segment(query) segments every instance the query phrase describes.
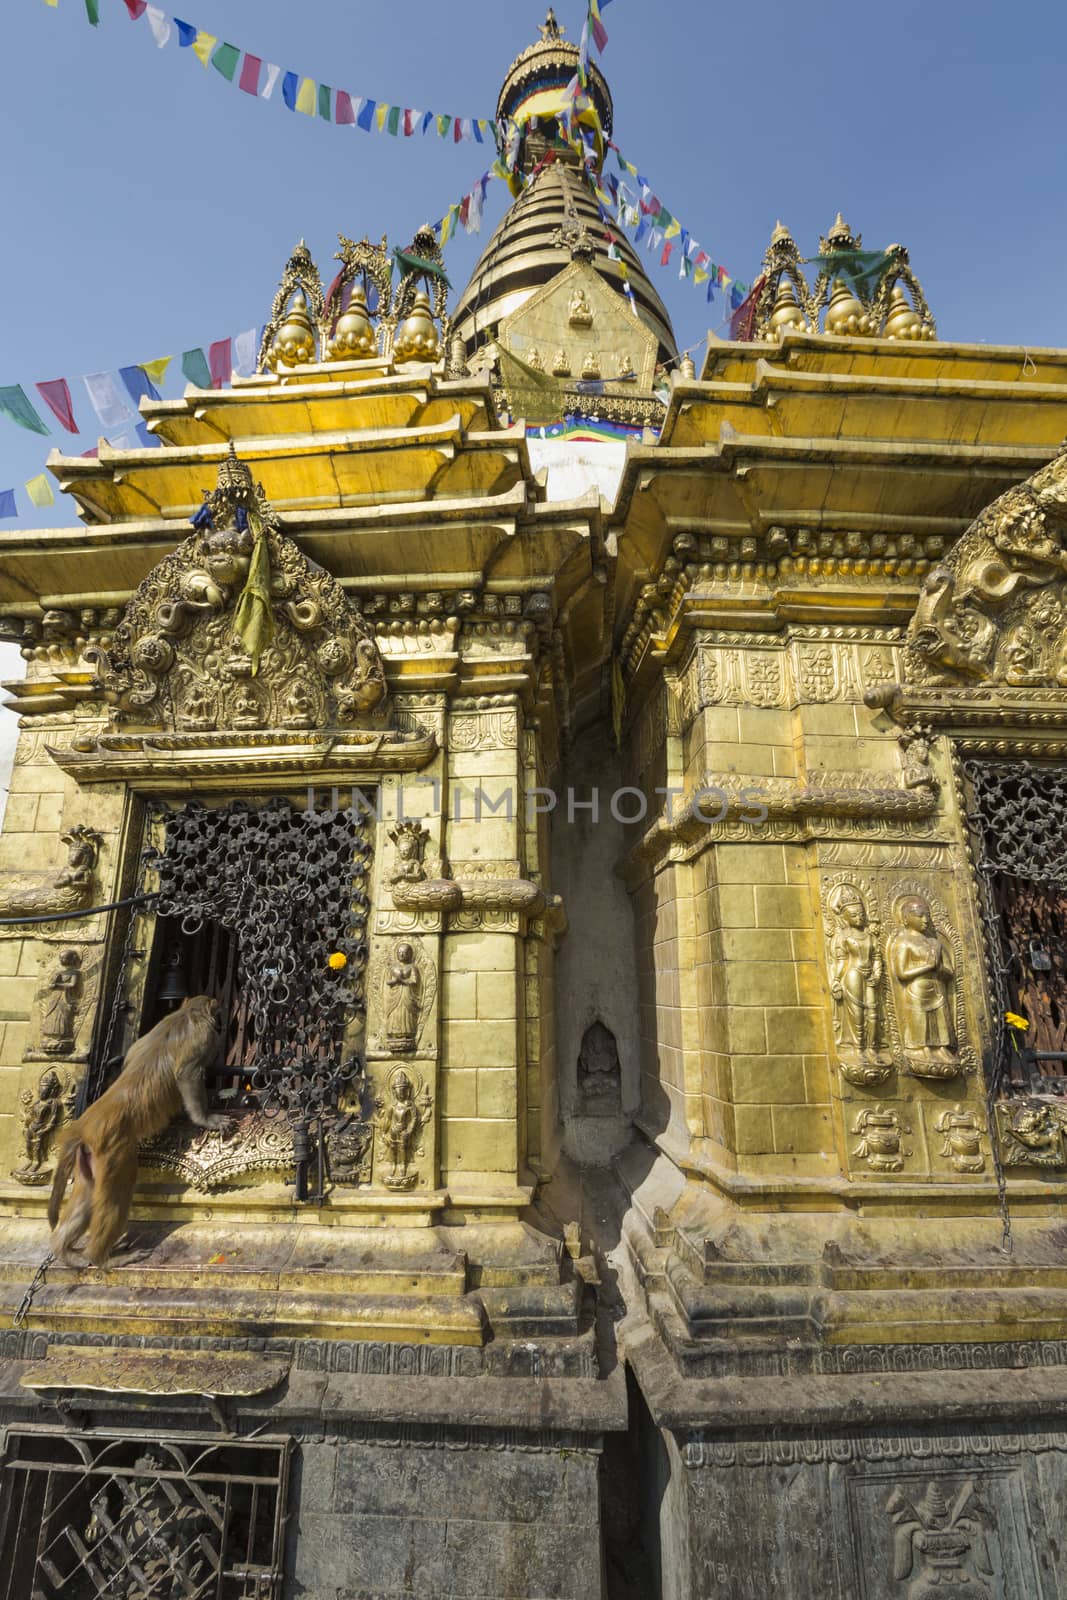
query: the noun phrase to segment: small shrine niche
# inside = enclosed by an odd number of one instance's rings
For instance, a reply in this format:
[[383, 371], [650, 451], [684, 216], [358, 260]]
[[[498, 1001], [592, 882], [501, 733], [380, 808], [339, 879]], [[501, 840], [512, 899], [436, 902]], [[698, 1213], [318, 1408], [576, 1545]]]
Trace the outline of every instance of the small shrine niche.
[[621, 1110], [621, 1067], [616, 1037], [598, 1017], [587, 1028], [583, 1036], [577, 1063], [578, 1114], [588, 1116], [617, 1116]]

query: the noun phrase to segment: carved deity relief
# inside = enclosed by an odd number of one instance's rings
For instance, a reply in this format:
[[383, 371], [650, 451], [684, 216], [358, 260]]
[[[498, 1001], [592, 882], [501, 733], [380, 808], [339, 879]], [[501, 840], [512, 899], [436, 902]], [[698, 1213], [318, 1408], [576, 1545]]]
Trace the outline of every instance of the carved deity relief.
[[430, 835], [421, 821], [404, 819], [388, 830], [389, 837], [395, 848], [393, 868], [389, 878], [390, 884], [423, 882], [427, 878], [424, 862], [425, 849]]
[[100, 968], [99, 954], [90, 960], [84, 947], [67, 946], [46, 951], [42, 958], [43, 968], [35, 999], [36, 1028], [31, 1035], [35, 1042], [25, 1053], [25, 1059], [31, 1061], [48, 1061], [62, 1059], [81, 1061], [87, 1058], [87, 1041], [79, 1038], [81, 1026], [96, 998], [96, 978]]
[[21, 1131], [26, 1160], [11, 1174], [20, 1183], [29, 1186], [40, 1186], [52, 1181], [52, 1168], [45, 1165], [55, 1136], [61, 1126], [73, 1116], [77, 1090], [77, 1083], [66, 1079], [56, 1069], [49, 1069], [40, 1076], [36, 1091], [25, 1089], [21, 1095]]
[[[91, 903], [96, 868], [102, 836], [88, 825], [80, 824], [61, 835], [62, 842], [67, 848], [67, 863], [58, 871], [0, 872], [0, 914], [5, 917], [77, 911]], [[17, 930], [0, 930], [0, 935], [17, 936]]]
[[841, 1074], [851, 1083], [868, 1087], [886, 1080], [891, 1072], [891, 1059], [882, 1046], [884, 1027], [884, 963], [880, 948], [880, 927], [869, 908], [874, 896], [864, 894], [854, 881], [840, 879], [829, 890], [826, 896], [828, 967], [833, 1015], [833, 1028]]
[[941, 1155], [950, 1160], [954, 1170], [961, 1173], [981, 1173], [986, 1165], [980, 1138], [985, 1131], [983, 1122], [976, 1111], [958, 1103], [950, 1110], [946, 1110], [935, 1120], [934, 1127], [943, 1137]]
[[1053, 460], [1027, 481], [1008, 490], [981, 513], [944, 562], [928, 574], [908, 633], [904, 682], [915, 684], [999, 683], [1012, 688], [1067, 686], [1067, 455], [1062, 448]]
[[893, 925], [886, 944], [886, 963], [890, 978], [896, 1020], [904, 1056], [913, 1075], [927, 1078], [949, 1078], [960, 1072], [956, 1018], [957, 967], [953, 947], [936, 925], [929, 900], [920, 892], [906, 892], [895, 897], [892, 908]]
[[948, 1496], [936, 1480], [930, 1481], [921, 1497], [913, 1495], [897, 1484], [886, 1501], [886, 1510], [895, 1526], [893, 1577], [899, 1584], [911, 1579], [905, 1592], [907, 1600], [924, 1600], [943, 1591], [958, 1600], [994, 1600], [992, 1589], [978, 1575], [993, 1576], [993, 1570], [986, 1530], [992, 1521], [989, 1511], [979, 1500], [973, 1479], [951, 1485]]
[[376, 1098], [375, 1126], [378, 1134], [379, 1168], [387, 1161], [388, 1169], [381, 1178], [384, 1184], [391, 1189], [406, 1190], [416, 1186], [418, 1175], [412, 1168], [413, 1161], [425, 1157], [425, 1150], [419, 1140], [432, 1112], [432, 1099], [420, 1075], [413, 1067], [397, 1066], [389, 1074], [386, 1094]]
[[853, 1126], [853, 1132], [861, 1140], [852, 1152], [855, 1157], [866, 1162], [871, 1170], [882, 1173], [902, 1171], [905, 1160], [913, 1153], [910, 1148], [905, 1147], [904, 1138], [911, 1130], [909, 1124], [901, 1119], [896, 1111], [881, 1104], [872, 1107], [865, 1107], [858, 1116]]
[[282, 532], [275, 512], [231, 447], [215, 488], [193, 519], [196, 532], [154, 568], [128, 604], [108, 650], [95, 652], [99, 683], [112, 706], [114, 722], [192, 734], [235, 729], [244, 732], [273, 728], [314, 729], [363, 723], [385, 700], [385, 678], [376, 644], [335, 579], [310, 561]]
[[419, 1049], [424, 1029], [432, 1011], [437, 989], [436, 970], [419, 939], [402, 938], [387, 945], [384, 958], [376, 958], [377, 979], [375, 984], [379, 1005], [379, 1024], [375, 1047], [394, 1055], [411, 1054]]

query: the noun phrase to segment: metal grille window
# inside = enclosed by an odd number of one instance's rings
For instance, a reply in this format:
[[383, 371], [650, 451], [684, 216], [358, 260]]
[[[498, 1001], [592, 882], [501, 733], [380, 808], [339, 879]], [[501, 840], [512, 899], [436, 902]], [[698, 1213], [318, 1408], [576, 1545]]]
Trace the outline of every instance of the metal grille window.
[[12, 1428], [7, 1432], [0, 1517], [0, 1600], [223, 1600], [280, 1600], [289, 1451], [288, 1441], [223, 1442], [177, 1435], [161, 1439]]
[[964, 764], [967, 801], [990, 939], [995, 997], [999, 1014], [1017, 1013], [1029, 1023], [1023, 1047], [1011, 1029], [1003, 1027], [994, 1075], [999, 1086], [1020, 1092], [1067, 1091], [1067, 767], [1025, 762], [1008, 763], [975, 761]]

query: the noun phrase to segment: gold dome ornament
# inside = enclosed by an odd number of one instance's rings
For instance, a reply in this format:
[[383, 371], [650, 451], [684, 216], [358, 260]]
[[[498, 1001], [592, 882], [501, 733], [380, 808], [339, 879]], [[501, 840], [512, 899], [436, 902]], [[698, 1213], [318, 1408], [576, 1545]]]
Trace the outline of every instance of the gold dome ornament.
[[271, 349], [274, 362], [287, 367], [292, 367], [313, 362], [316, 358], [316, 339], [308, 311], [307, 300], [302, 290], [298, 289], [294, 294], [286, 311], [284, 319], [275, 336]]
[[397, 330], [393, 350], [394, 360], [398, 362], [433, 362], [439, 358], [441, 351], [440, 339], [434, 322], [429, 298], [424, 289], [416, 293], [412, 309]]
[[768, 324], [768, 331], [771, 338], [780, 339], [787, 331], [806, 332], [809, 326], [802, 310], [797, 302], [794, 287], [789, 278], [783, 277], [780, 282], [776, 298]]
[[824, 320], [824, 331], [828, 334], [842, 337], [866, 335], [870, 329], [869, 319], [862, 304], [840, 276], [835, 280]]
[[356, 286], [353, 290], [347, 307], [338, 319], [327, 349], [327, 359], [332, 361], [349, 360], [373, 356], [376, 352], [375, 334], [370, 318], [365, 293], [362, 286]]
[[896, 284], [891, 291], [889, 307], [882, 333], [882, 338], [900, 340], [920, 340], [928, 336], [925, 331], [922, 319], [908, 300], [902, 285]]

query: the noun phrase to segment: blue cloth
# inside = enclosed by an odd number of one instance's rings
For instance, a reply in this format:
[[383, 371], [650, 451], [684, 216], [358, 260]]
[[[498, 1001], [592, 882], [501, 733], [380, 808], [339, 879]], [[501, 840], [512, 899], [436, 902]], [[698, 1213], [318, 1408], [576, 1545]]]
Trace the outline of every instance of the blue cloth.
[[14, 488], [4, 491], [0, 491], [0, 518], [16, 517], [18, 514], [16, 505]]
[[291, 111], [295, 112], [299, 80], [297, 74], [290, 71], [285, 74], [282, 86], [283, 98], [286, 105]]
[[366, 100], [356, 119], [358, 126], [365, 131], [371, 131], [377, 102], [373, 100]]
[[199, 30], [194, 26], [175, 17], [174, 22], [178, 30], [180, 47], [190, 47], [196, 38]]
[[160, 393], [151, 382], [142, 367], [136, 365], [119, 368], [120, 375], [136, 407], [142, 396], [154, 401], [160, 400]]

